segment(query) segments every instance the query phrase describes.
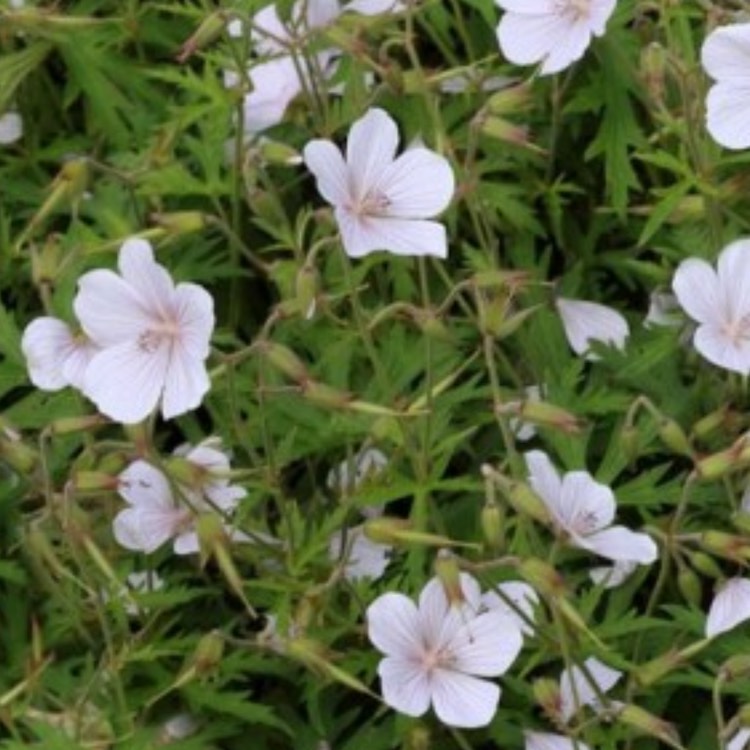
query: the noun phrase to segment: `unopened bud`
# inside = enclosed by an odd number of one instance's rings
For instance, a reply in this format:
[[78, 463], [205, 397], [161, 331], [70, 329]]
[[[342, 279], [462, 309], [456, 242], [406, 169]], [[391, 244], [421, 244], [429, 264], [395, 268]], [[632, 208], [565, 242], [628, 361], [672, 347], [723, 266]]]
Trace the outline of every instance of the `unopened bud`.
[[308, 373], [307, 369], [300, 359], [286, 346], [269, 341], [262, 341], [257, 344], [258, 348], [265, 356], [272, 365], [288, 377], [297, 382], [302, 382], [308, 380]]
[[77, 492], [92, 492], [113, 490], [117, 489], [119, 482], [117, 477], [100, 471], [79, 471], [73, 474], [73, 486]]
[[690, 457], [693, 455], [693, 450], [687, 437], [678, 423], [670, 418], [663, 418], [659, 420], [658, 429], [658, 434], [661, 439], [673, 452]]
[[701, 440], [709, 437], [719, 430], [723, 428], [728, 415], [728, 408], [725, 406], [703, 417], [694, 424], [691, 431], [692, 435]]
[[518, 481], [511, 481], [506, 488], [503, 488], [507, 498], [515, 510], [520, 513], [530, 517], [544, 524], [550, 524], [550, 515], [548, 510], [544, 503], [534, 491], [525, 483]]
[[528, 137], [528, 129], [524, 126], [515, 125], [507, 120], [496, 116], [489, 115], [481, 119], [481, 132], [490, 137], [509, 143], [519, 145], [526, 145], [530, 143]]
[[738, 654], [727, 659], [721, 666], [719, 672], [727, 682], [740, 679], [746, 679], [750, 674], [750, 654]]
[[656, 738], [674, 747], [681, 745], [679, 736], [674, 726], [670, 723], [633, 704], [626, 704], [618, 709], [616, 716], [618, 721], [636, 729], [643, 733]]
[[435, 573], [442, 585], [450, 605], [461, 605], [465, 600], [465, 596], [461, 584], [460, 570], [454, 554], [450, 550], [444, 549], [439, 549], [435, 559], [434, 566]]
[[549, 597], [554, 598], [560, 597], [565, 594], [566, 588], [564, 580], [560, 574], [551, 566], [547, 563], [537, 558], [527, 558], [520, 563], [518, 567], [519, 572], [526, 581], [536, 590]]
[[482, 293], [478, 291], [476, 295], [479, 314], [479, 326], [482, 333], [489, 336], [497, 338], [501, 330], [508, 311], [510, 302], [508, 294], [493, 290]]
[[289, 166], [294, 166], [302, 163], [302, 158], [298, 151], [287, 144], [266, 139], [260, 144], [260, 152], [263, 159], [268, 163]]
[[700, 578], [688, 567], [683, 565], [678, 572], [677, 579], [678, 587], [682, 595], [687, 602], [698, 608], [700, 607], [702, 598], [702, 588]]
[[625, 424], [620, 432], [619, 439], [622, 452], [630, 465], [634, 464], [638, 457], [639, 453], [639, 434], [637, 428], [631, 424]]
[[224, 651], [225, 642], [218, 630], [214, 630], [202, 636], [197, 645], [192, 660], [195, 669], [198, 676], [210, 673], [220, 664]]
[[4, 439], [0, 441], [0, 459], [4, 462], [19, 474], [23, 475], [27, 475], [31, 473], [37, 464], [39, 457], [37, 451], [20, 440], [8, 440]]
[[403, 750], [430, 750], [433, 746], [430, 731], [426, 726], [420, 724], [413, 727], [408, 730], [402, 746]]
[[414, 545], [441, 546], [453, 546], [476, 547], [477, 545], [455, 541], [443, 536], [414, 530], [410, 520], [384, 516], [376, 518], [367, 519], [363, 526], [363, 531], [366, 537], [376, 543], [394, 546], [399, 545], [409, 546]]
[[701, 534], [700, 539], [700, 543], [703, 548], [708, 551], [730, 560], [740, 562], [746, 559], [750, 559], [750, 540], [741, 536], [733, 535], [718, 531], [709, 530]]
[[685, 658], [681, 652], [674, 649], [636, 668], [634, 672], [634, 677], [639, 684], [646, 687], [657, 682], [663, 677], [676, 669], [683, 664]]
[[523, 422], [529, 422], [536, 425], [550, 427], [567, 434], [575, 434], [580, 432], [580, 422], [576, 416], [561, 408], [547, 402], [530, 399], [513, 403], [514, 411]]
[[299, 637], [287, 641], [286, 654], [296, 659], [312, 670], [318, 673], [357, 691], [371, 696], [373, 695], [367, 686], [351, 674], [333, 664], [330, 654], [324, 645], [309, 638]]
[[320, 284], [320, 280], [318, 272], [315, 266], [305, 263], [298, 272], [295, 279], [295, 289], [296, 301], [301, 315], [308, 320], [314, 316]]
[[502, 549], [504, 545], [505, 539], [503, 531], [504, 521], [504, 514], [503, 510], [494, 499], [488, 499], [481, 510], [480, 523], [484, 539], [488, 549], [494, 553], [499, 553]]
[[530, 86], [526, 84], [506, 87], [492, 94], [485, 105], [488, 111], [495, 115], [511, 114], [515, 114], [529, 106], [532, 101], [532, 90]]
[[107, 419], [100, 414], [86, 416], [62, 418], [55, 420], [50, 424], [49, 429], [50, 434], [55, 435], [59, 435], [92, 430], [108, 423]]
[[536, 680], [533, 684], [533, 693], [535, 701], [542, 709], [547, 716], [553, 721], [559, 720], [561, 711], [562, 702], [560, 688], [556, 681], [548, 678], [542, 678]]
[[223, 32], [228, 21], [228, 14], [224, 11], [215, 11], [204, 19], [196, 31], [185, 41], [176, 57], [177, 62], [182, 63], [186, 62], [193, 54], [214, 42]]
[[719, 579], [723, 577], [723, 572], [715, 560], [710, 556], [700, 551], [693, 551], [688, 556], [691, 565], [699, 572], [712, 578]]
[[667, 51], [662, 45], [656, 42], [652, 42], [643, 49], [641, 54], [640, 65], [644, 82], [648, 93], [652, 100], [659, 103], [663, 102], [665, 91], [665, 75], [667, 64]]
[[723, 478], [732, 472], [737, 471], [750, 465], [750, 456], [746, 447], [747, 440], [743, 437], [728, 449], [700, 458], [695, 464], [695, 471], [699, 479], [703, 481], [711, 481]]
[[32, 252], [32, 278], [36, 286], [47, 284], [56, 280], [62, 260], [62, 246], [60, 234], [52, 233], [46, 239], [41, 249], [37, 252]]
[[352, 394], [334, 388], [325, 384], [310, 380], [306, 380], [302, 385], [302, 393], [304, 397], [317, 405], [328, 408], [339, 409], [343, 409], [349, 407], [354, 403], [352, 399]]
[[492, 269], [478, 272], [471, 277], [471, 281], [472, 285], [480, 289], [494, 289], [502, 287], [509, 287], [511, 288], [523, 285], [529, 278], [529, 272], [523, 271], [500, 269]]
[[152, 221], [159, 227], [166, 230], [168, 234], [179, 235], [188, 234], [202, 230], [207, 224], [205, 215], [197, 211], [180, 211], [182, 212], [160, 213], [155, 213], [151, 215]]

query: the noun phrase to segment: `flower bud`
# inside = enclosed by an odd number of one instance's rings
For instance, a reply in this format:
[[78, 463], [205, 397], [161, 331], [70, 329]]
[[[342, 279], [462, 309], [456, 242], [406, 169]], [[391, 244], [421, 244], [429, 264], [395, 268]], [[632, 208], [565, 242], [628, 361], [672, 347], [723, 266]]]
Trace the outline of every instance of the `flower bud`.
[[333, 664], [331, 660], [331, 656], [324, 645], [312, 639], [304, 637], [297, 637], [288, 641], [286, 653], [317, 673], [329, 678], [359, 692], [375, 697], [368, 687], [357, 678]]
[[491, 552], [498, 553], [502, 550], [505, 542], [505, 538], [503, 532], [504, 518], [504, 514], [503, 510], [494, 499], [489, 498], [486, 502], [481, 510], [480, 523], [483, 535], [486, 545]]
[[256, 344], [259, 351], [264, 354], [270, 363], [277, 369], [291, 379], [297, 382], [302, 382], [308, 380], [308, 373], [307, 369], [300, 359], [288, 347], [269, 341], [265, 340]]
[[627, 704], [620, 707], [616, 715], [616, 720], [633, 728], [643, 733], [656, 738], [673, 747], [681, 747], [679, 736], [674, 726], [670, 723], [633, 704]]
[[168, 234], [175, 235], [179, 235], [188, 234], [202, 230], [207, 224], [205, 215], [197, 211], [179, 211], [181, 212], [161, 213], [155, 213], [151, 214], [151, 219], [157, 226], [166, 230]]
[[625, 424], [620, 432], [619, 438], [622, 451], [625, 457], [630, 465], [634, 464], [638, 457], [639, 453], [639, 434], [637, 428], [631, 424]]
[[515, 114], [524, 109], [528, 108], [532, 102], [532, 88], [523, 82], [522, 84], [504, 88], [492, 94], [487, 101], [486, 107], [493, 115]]
[[480, 129], [483, 134], [495, 139], [516, 145], [530, 145], [527, 127], [514, 124], [503, 118], [492, 116], [481, 117], [480, 124]]
[[535, 701], [552, 721], [559, 721], [562, 703], [562, 700], [559, 686], [556, 681], [548, 678], [536, 679], [533, 685], [533, 693]]
[[703, 417], [692, 426], [691, 433], [694, 437], [700, 440], [708, 438], [717, 431], [723, 428], [729, 411], [725, 405], [719, 409]]
[[566, 434], [577, 434], [581, 428], [578, 418], [566, 410], [547, 402], [530, 399], [513, 403], [514, 411], [523, 422], [530, 422], [536, 425], [554, 428]]
[[85, 416], [62, 418], [55, 420], [50, 424], [48, 429], [51, 435], [59, 435], [92, 430], [98, 427], [108, 424], [108, 420], [102, 415], [97, 414]]
[[677, 580], [678, 587], [685, 600], [697, 608], [700, 608], [702, 597], [702, 587], [700, 579], [689, 567], [682, 565], [678, 571]]
[[662, 45], [653, 41], [642, 50], [640, 60], [640, 69], [645, 86], [650, 98], [655, 102], [662, 103], [665, 95], [665, 77], [668, 53]]
[[529, 272], [525, 271], [498, 269], [493, 269], [478, 272], [471, 277], [471, 284], [480, 289], [489, 289], [501, 287], [512, 287], [519, 286], [529, 279]]
[[29, 475], [34, 469], [37, 464], [39, 456], [37, 451], [20, 440], [0, 439], [0, 459], [4, 462], [20, 475]]
[[260, 145], [260, 153], [264, 161], [273, 164], [288, 166], [294, 166], [302, 163], [302, 158], [299, 152], [287, 144], [280, 142], [264, 139]]
[[720, 567], [712, 557], [700, 551], [692, 551], [688, 556], [691, 565], [699, 572], [712, 578], [719, 579], [723, 577], [723, 572]]
[[316, 266], [305, 263], [298, 272], [295, 279], [295, 290], [296, 300], [300, 313], [306, 320], [310, 320], [314, 316], [315, 312], [320, 283], [320, 279]]
[[421, 724], [412, 727], [408, 730], [402, 746], [402, 750], [431, 750], [433, 746], [431, 739], [430, 729]]
[[547, 563], [537, 558], [527, 558], [520, 563], [518, 567], [519, 572], [522, 576], [532, 587], [546, 596], [553, 598], [561, 597], [565, 594], [566, 586], [563, 578], [556, 570]]
[[197, 676], [211, 674], [220, 663], [224, 652], [225, 642], [219, 631], [214, 630], [202, 636], [197, 645], [192, 660]]
[[727, 659], [721, 666], [718, 673], [722, 675], [724, 680], [728, 681], [732, 681], [740, 679], [746, 679], [750, 674], [750, 654], [738, 654]]
[[740, 562], [750, 558], [750, 541], [741, 536], [733, 535], [718, 531], [709, 530], [701, 534], [700, 539], [700, 543], [703, 548], [708, 551], [730, 560]]
[[732, 472], [739, 470], [750, 464], [750, 455], [743, 455], [746, 439], [742, 438], [730, 448], [704, 457], [695, 462], [695, 471], [699, 479], [703, 481], [711, 481], [723, 478]]
[[301, 384], [302, 390], [304, 397], [319, 406], [336, 409], [353, 408], [355, 403], [361, 404], [365, 402], [354, 402], [350, 393], [339, 390], [325, 384], [311, 380], [307, 380]]
[[117, 477], [98, 471], [78, 471], [73, 474], [73, 485], [77, 492], [91, 492], [116, 490], [119, 483]]
[[661, 418], [658, 424], [658, 433], [660, 438], [674, 453], [691, 457], [693, 456], [693, 450], [687, 437], [678, 423], [670, 418]]
[[228, 14], [224, 11], [215, 11], [205, 18], [201, 23], [196, 31], [185, 41], [176, 57], [176, 61], [180, 63], [184, 63], [197, 51], [204, 48], [214, 42], [223, 33], [228, 20]]
[[675, 649], [673, 649], [668, 652], [657, 657], [648, 662], [637, 667], [633, 673], [636, 680], [641, 686], [646, 687], [658, 682], [661, 678], [673, 671], [684, 663], [684, 658], [683, 654]]
[[46, 238], [41, 250], [37, 251], [32, 250], [32, 278], [35, 286], [41, 286], [56, 281], [63, 254], [62, 249], [61, 238], [59, 234], [53, 233]]
[[444, 549], [439, 549], [434, 564], [435, 573], [442, 585], [450, 605], [461, 605], [465, 600], [464, 592], [461, 585], [460, 574], [460, 570], [454, 555], [450, 550]]
[[483, 292], [477, 291], [476, 297], [479, 315], [479, 326], [482, 333], [489, 336], [497, 338], [503, 326], [510, 303], [508, 294], [490, 290]]
[[511, 481], [506, 488], [503, 489], [508, 500], [515, 510], [520, 513], [530, 517], [546, 525], [550, 523], [551, 519], [547, 508], [541, 499], [533, 491], [527, 484], [519, 481]]
[[414, 545], [441, 546], [458, 546], [476, 548], [475, 544], [455, 541], [443, 536], [414, 530], [410, 520], [385, 516], [367, 519], [363, 526], [363, 531], [366, 537], [376, 543], [394, 546], [399, 545], [409, 546]]

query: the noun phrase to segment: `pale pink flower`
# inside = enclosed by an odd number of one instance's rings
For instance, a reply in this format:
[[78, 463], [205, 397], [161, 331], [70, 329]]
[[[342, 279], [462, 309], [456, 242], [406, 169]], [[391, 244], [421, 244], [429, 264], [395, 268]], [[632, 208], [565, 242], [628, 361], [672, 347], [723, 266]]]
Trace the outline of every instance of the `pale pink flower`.
[[371, 641], [385, 656], [378, 667], [385, 704], [414, 718], [423, 715], [432, 704], [439, 719], [445, 724], [458, 727], [481, 727], [490, 723], [496, 711], [501, 692], [497, 685], [481, 678], [498, 676], [507, 671], [522, 647], [522, 636], [515, 623], [498, 612], [491, 611], [480, 614], [481, 596], [478, 582], [463, 572], [460, 579], [465, 601], [459, 604], [450, 602], [439, 579], [434, 578], [423, 588], [417, 607], [411, 599], [399, 593], [386, 593], [371, 604], [367, 611], [368, 634]]
[[497, 36], [502, 52], [507, 59], [516, 64], [523, 65], [541, 63], [540, 76], [559, 72], [583, 56], [594, 36], [603, 36], [606, 24], [616, 7], [616, 0], [495, 0], [496, 4], [505, 12], [497, 28]]
[[558, 734], [524, 731], [525, 743], [525, 750], [590, 750], [589, 746], [579, 740], [575, 743], [569, 738]]
[[[588, 675], [579, 666], [574, 666], [570, 669], [564, 669], [560, 678], [560, 714], [564, 722], [568, 723], [582, 706], [590, 706], [596, 713], [603, 709], [599, 695], [608, 693], [619, 681], [623, 673], [608, 666], [594, 657], [590, 657], [583, 663]], [[596, 690], [592, 684], [591, 679], [596, 684]]]
[[522, 581], [506, 581], [498, 584], [492, 589], [482, 594], [482, 603], [486, 608], [500, 613], [514, 621], [523, 635], [533, 635], [533, 629], [531, 624], [535, 618], [535, 611], [539, 603], [539, 597], [532, 587]]
[[373, 108], [352, 125], [347, 143], [345, 160], [337, 146], [326, 140], [312, 140], [304, 149], [305, 164], [316, 177], [318, 190], [325, 199], [334, 206], [336, 219], [345, 251], [350, 257], [360, 257], [377, 250], [386, 250], [399, 255], [432, 255], [443, 258], [447, 257], [447, 236], [443, 224], [427, 220], [443, 211], [450, 203], [454, 190], [453, 171], [445, 158], [423, 147], [412, 147], [396, 158], [399, 137], [395, 122], [384, 110]]
[[716, 270], [704, 260], [695, 258], [684, 260], [678, 267], [673, 280], [673, 288], [679, 302], [684, 311], [699, 324], [693, 338], [694, 345], [700, 354], [715, 365], [746, 375], [750, 372], [750, 239], [741, 239], [726, 246], [719, 256]]
[[616, 509], [615, 497], [609, 487], [596, 481], [587, 471], [570, 471], [561, 477], [546, 454], [540, 451], [532, 451], [525, 454], [531, 487], [544, 503], [549, 511], [556, 529], [573, 546], [588, 550], [608, 559], [649, 564], [657, 560], [658, 550], [655, 543], [647, 534], [634, 532], [622, 526], [613, 526]]
[[74, 333], [66, 323], [54, 317], [42, 317], [34, 320], [26, 328], [23, 335], [21, 345], [27, 364], [30, 379], [35, 386], [45, 391], [56, 391], [71, 385], [79, 390], [83, 389], [85, 371], [92, 358], [100, 350], [84, 335]]
[[710, 606], [706, 623], [705, 632], [707, 638], [711, 638], [733, 629], [740, 624], [750, 619], [750, 579], [734, 577], [724, 582], [715, 596]]
[[0, 115], [0, 145], [9, 145], [19, 140], [23, 135], [23, 121], [22, 116], [17, 112], [11, 111]]
[[577, 355], [585, 355], [587, 359], [593, 360], [598, 358], [589, 351], [591, 342], [595, 340], [622, 350], [629, 335], [629, 326], [624, 317], [617, 311], [607, 306], [592, 302], [563, 298], [557, 298], [556, 305], [570, 346]]
[[169, 419], [198, 407], [210, 386], [205, 364], [214, 325], [213, 299], [202, 287], [189, 283], [174, 284], [165, 268], [155, 262], [151, 246], [144, 239], [131, 238], [122, 245], [119, 257], [119, 275], [111, 270], [90, 271], [80, 278], [78, 293], [74, 301], [75, 311], [87, 338], [101, 350], [93, 356], [85, 372], [83, 391], [107, 417], [129, 425], [143, 420], [160, 404], [163, 417]]
[[747, 95], [750, 90], [750, 22], [715, 28], [705, 40], [701, 53], [702, 64], [708, 75], [716, 81], [708, 93], [706, 104], [706, 119], [708, 132], [721, 145], [730, 149], [744, 149], [750, 147], [750, 102]]

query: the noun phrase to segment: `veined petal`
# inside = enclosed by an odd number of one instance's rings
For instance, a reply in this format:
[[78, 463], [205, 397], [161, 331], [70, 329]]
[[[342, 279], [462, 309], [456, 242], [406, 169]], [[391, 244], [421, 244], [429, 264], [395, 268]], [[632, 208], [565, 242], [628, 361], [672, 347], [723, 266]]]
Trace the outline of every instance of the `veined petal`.
[[579, 740], [575, 746], [571, 739], [561, 735], [547, 733], [524, 731], [525, 741], [525, 750], [591, 750], [588, 746]]
[[483, 727], [490, 723], [496, 712], [500, 697], [500, 688], [494, 683], [452, 670], [436, 669], [431, 676], [430, 684], [433, 704], [437, 717], [448, 726], [471, 728]]
[[460, 573], [460, 584], [464, 602], [450, 603], [443, 584], [438, 577], [432, 578], [425, 586], [420, 594], [418, 607], [419, 611], [420, 630], [423, 642], [429, 647], [447, 646], [462, 627], [477, 615], [481, 604], [481, 591], [476, 580], [467, 573]]
[[175, 508], [175, 504], [171, 488], [166, 476], [160, 470], [143, 460], [137, 460], [129, 465], [118, 477], [118, 493], [125, 501], [134, 506], [141, 506], [149, 508], [160, 508], [166, 510], [171, 510]]
[[554, 516], [558, 517], [562, 486], [562, 480], [547, 454], [536, 449], [523, 454], [529, 473], [529, 484]]
[[114, 420], [126, 424], [134, 424], [143, 420], [155, 409], [162, 391], [169, 361], [169, 347], [163, 343], [153, 352], [142, 351], [137, 342], [132, 341], [105, 349], [94, 356], [86, 370], [83, 391], [96, 405], [100, 412]]
[[489, 611], [474, 618], [465, 623], [445, 646], [453, 655], [455, 660], [451, 667], [461, 672], [484, 677], [494, 677], [505, 673], [518, 656], [523, 644], [521, 632], [515, 621], [498, 611]]
[[563, 527], [572, 533], [586, 535], [609, 526], [615, 518], [616, 504], [612, 490], [607, 486], [594, 480], [587, 471], [572, 471], [566, 473], [562, 480], [557, 516]]
[[558, 35], [553, 46], [544, 60], [540, 69], [540, 75], [550, 75], [561, 71], [582, 57], [590, 44], [592, 36], [592, 29], [589, 21], [576, 21], [572, 22], [566, 21], [567, 26], [558, 28], [555, 33]]
[[418, 659], [421, 654], [422, 646], [420, 640], [421, 628], [416, 606], [409, 598], [401, 594], [390, 592], [380, 596], [368, 607], [366, 616], [369, 640], [383, 653], [401, 660]]
[[[567, 724], [580, 707], [587, 705], [591, 706], [598, 711], [601, 707], [599, 694], [605, 694], [615, 686], [622, 676], [622, 672], [611, 668], [594, 657], [590, 657], [583, 663], [588, 675], [578, 666], [563, 670], [560, 680], [560, 697], [561, 701], [560, 714]], [[597, 690], [592, 686], [591, 679], [596, 684]]]
[[317, 139], [310, 142], [304, 147], [303, 156], [306, 165], [316, 178], [317, 189], [326, 201], [335, 206], [345, 206], [351, 204], [353, 197], [350, 193], [348, 170], [340, 150], [330, 141]]
[[366, 114], [352, 125], [347, 142], [346, 160], [349, 168], [350, 180], [350, 187], [357, 203], [366, 196], [370, 189], [378, 183], [387, 165], [393, 162], [399, 139], [396, 123], [384, 110], [377, 108], [370, 108]]
[[607, 589], [618, 587], [634, 572], [637, 567], [637, 563], [633, 561], [622, 560], [618, 561], [614, 561], [612, 565], [594, 567], [589, 572], [589, 577], [595, 584], [600, 585]]
[[609, 307], [596, 303], [572, 299], [558, 298], [556, 304], [571, 348], [579, 355], [585, 354], [590, 346], [590, 341], [599, 341], [622, 349], [629, 334], [629, 328], [626, 320], [620, 313]]
[[725, 750], [747, 750], [748, 745], [750, 742], [750, 728], [742, 727], [735, 733], [731, 739], [727, 742]]
[[429, 218], [441, 212], [450, 204], [455, 188], [454, 172], [446, 158], [426, 148], [411, 148], [386, 167], [375, 189], [387, 197], [388, 205], [386, 212], [389, 217], [412, 219]]
[[181, 532], [177, 537], [175, 537], [173, 545], [173, 550], [175, 554], [180, 555], [197, 554], [200, 550], [200, 545], [197, 533], [192, 530]]
[[253, 85], [253, 90], [243, 98], [243, 128], [247, 134], [256, 134], [281, 122], [289, 104], [302, 90], [299, 74], [291, 57], [286, 56], [253, 66], [248, 75]]
[[750, 374], [750, 339], [744, 338], [730, 338], [724, 328], [712, 323], [700, 325], [694, 335], [693, 342], [696, 349], [703, 357], [713, 364], [744, 375]]
[[347, 11], [353, 11], [365, 15], [376, 15], [391, 12], [398, 12], [404, 9], [403, 0], [350, 0], [343, 9]]
[[529, 622], [534, 620], [535, 609], [539, 602], [538, 596], [532, 587], [522, 581], [509, 581], [498, 584], [482, 596], [483, 603], [489, 609], [497, 611], [514, 621], [522, 634], [529, 635], [534, 632]]
[[750, 82], [750, 23], [742, 23], [716, 28], [706, 37], [701, 52], [701, 62], [708, 75], [718, 81], [731, 81], [741, 83]]
[[596, 533], [574, 538], [575, 546], [593, 551], [603, 557], [613, 560], [631, 561], [642, 564], [652, 564], [658, 557], [658, 547], [651, 537], [644, 533], [634, 532], [622, 526], [612, 526]]
[[174, 313], [179, 331], [177, 336], [184, 351], [193, 358], [201, 360], [208, 357], [210, 349], [210, 341], [215, 325], [214, 305], [212, 296], [203, 288], [193, 283], [179, 283], [176, 288], [173, 298]]
[[507, 12], [530, 15], [550, 15], [555, 13], [557, 0], [495, 0], [495, 4], [501, 9]]
[[701, 323], [713, 323], [723, 325], [724, 306], [722, 301], [718, 276], [712, 267], [704, 260], [692, 258], [681, 262], [675, 273], [672, 285], [679, 304], [691, 318]]
[[149, 242], [141, 238], [134, 237], [126, 240], [120, 250], [118, 264], [123, 279], [132, 289], [151, 318], [157, 320], [167, 320], [171, 312], [170, 306], [174, 293], [174, 285], [170, 276], [166, 269], [155, 261], [153, 251]]
[[345, 562], [344, 574], [347, 580], [356, 581], [366, 578], [377, 580], [382, 576], [390, 561], [391, 547], [371, 541], [364, 534], [361, 526], [347, 530], [346, 539], [338, 532], [332, 535], [329, 544], [329, 558], [334, 561], [338, 560], [345, 549], [349, 547], [349, 554]]
[[729, 244], [722, 250], [717, 263], [717, 273], [719, 285], [719, 292], [724, 304], [723, 308], [729, 321], [741, 321], [750, 315], [750, 239], [740, 239]]
[[743, 578], [732, 578], [725, 582], [714, 598], [710, 607], [706, 624], [706, 637], [711, 638], [728, 631], [750, 618], [750, 580]]
[[113, 534], [118, 543], [126, 549], [150, 553], [154, 551], [173, 536], [180, 522], [180, 511], [176, 509], [168, 510], [157, 508], [150, 509], [143, 507], [125, 509], [116, 516], [113, 522]]
[[350, 257], [357, 258], [378, 250], [385, 250], [398, 255], [407, 256], [433, 256], [441, 258], [447, 258], [447, 234], [444, 226], [438, 222], [389, 218], [359, 217], [347, 211], [337, 209], [335, 213], [345, 251]]
[[750, 94], [750, 76], [747, 81], [737, 82], [725, 82], [717, 83], [709, 90], [706, 101], [706, 126], [709, 133], [716, 142], [725, 148], [737, 150], [748, 148], [750, 144], [750, 106], [747, 101]]
[[516, 65], [527, 65], [542, 61], [559, 41], [561, 36], [565, 33], [566, 25], [554, 12], [544, 11], [540, 13], [506, 13], [502, 18], [497, 28], [497, 36], [500, 48], [505, 58]]
[[51, 317], [41, 317], [32, 321], [24, 331], [21, 343], [21, 347], [26, 359], [30, 380], [38, 388], [48, 391], [55, 391], [66, 387], [70, 382], [64, 375], [63, 366], [71, 350], [75, 348], [75, 340], [69, 327], [61, 320]]
[[191, 356], [179, 345], [173, 345], [170, 357], [163, 380], [163, 394], [161, 410], [165, 420], [173, 418], [196, 408], [201, 404], [203, 397], [210, 388], [210, 382], [204, 362]]
[[422, 716], [429, 709], [431, 691], [426, 672], [417, 663], [392, 656], [388, 656], [379, 663], [378, 672], [381, 679], [381, 685], [384, 702], [389, 706], [404, 714], [414, 717]]

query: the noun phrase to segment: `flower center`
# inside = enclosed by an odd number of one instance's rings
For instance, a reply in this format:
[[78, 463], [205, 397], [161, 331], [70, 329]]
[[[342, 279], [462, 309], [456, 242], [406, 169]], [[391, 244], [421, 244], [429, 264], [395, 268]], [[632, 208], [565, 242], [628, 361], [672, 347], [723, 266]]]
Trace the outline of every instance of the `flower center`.
[[365, 194], [362, 198], [355, 202], [352, 208], [353, 213], [361, 217], [378, 217], [386, 215], [391, 202], [387, 195], [376, 189], [374, 189]]
[[435, 669], [446, 668], [450, 668], [455, 662], [455, 657], [449, 650], [431, 648], [433, 649], [426, 649], [423, 655], [423, 667], [428, 673], [432, 673]]
[[179, 332], [178, 326], [172, 322], [166, 322], [143, 331], [138, 335], [137, 346], [139, 350], [147, 354], [151, 354], [158, 350], [164, 342], [175, 338]]
[[746, 341], [750, 340], [750, 312], [737, 320], [733, 320], [726, 323], [723, 328], [723, 332], [731, 341], [734, 346], [738, 348]]
[[586, 535], [598, 529], [600, 525], [600, 522], [597, 514], [593, 511], [587, 511], [575, 519], [574, 530], [577, 534]]
[[573, 21], [578, 21], [589, 17], [591, 10], [591, 0], [557, 0], [556, 9], [561, 15], [570, 17]]

